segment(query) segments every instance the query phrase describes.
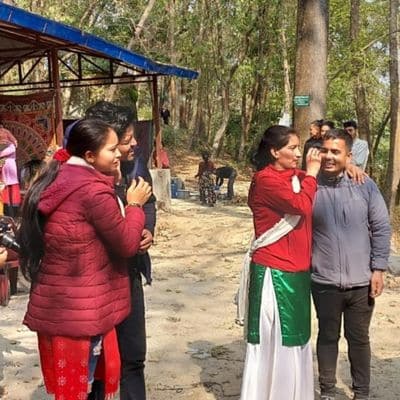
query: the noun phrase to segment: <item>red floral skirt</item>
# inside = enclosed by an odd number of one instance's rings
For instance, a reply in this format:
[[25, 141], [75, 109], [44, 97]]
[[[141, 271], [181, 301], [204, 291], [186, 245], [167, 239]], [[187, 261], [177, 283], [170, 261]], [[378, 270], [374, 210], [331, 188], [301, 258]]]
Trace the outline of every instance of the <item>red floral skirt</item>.
[[[88, 395], [88, 373], [90, 341], [90, 337], [77, 338], [58, 336], [49, 336], [38, 334], [38, 342], [42, 372], [47, 392], [55, 395], [55, 400], [86, 400]], [[116, 334], [114, 329], [103, 336], [102, 352], [98, 362], [95, 374], [96, 379], [100, 379], [104, 382], [105, 388], [106, 399], [111, 399], [114, 394], [118, 391], [120, 376], [120, 359]]]

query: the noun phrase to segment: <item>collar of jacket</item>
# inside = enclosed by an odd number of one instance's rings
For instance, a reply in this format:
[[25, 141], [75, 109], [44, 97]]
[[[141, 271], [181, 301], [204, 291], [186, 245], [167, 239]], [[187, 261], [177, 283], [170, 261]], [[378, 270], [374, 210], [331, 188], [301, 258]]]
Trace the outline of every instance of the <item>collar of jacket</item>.
[[75, 165], [88, 167], [94, 169], [94, 167], [85, 160], [83, 158], [75, 156], [71, 156], [67, 162], [66, 163], [70, 165]]
[[336, 186], [342, 182], [343, 181], [347, 179], [347, 176], [345, 172], [343, 172], [336, 176], [331, 176], [320, 173], [318, 177], [318, 183], [322, 185], [329, 186]]

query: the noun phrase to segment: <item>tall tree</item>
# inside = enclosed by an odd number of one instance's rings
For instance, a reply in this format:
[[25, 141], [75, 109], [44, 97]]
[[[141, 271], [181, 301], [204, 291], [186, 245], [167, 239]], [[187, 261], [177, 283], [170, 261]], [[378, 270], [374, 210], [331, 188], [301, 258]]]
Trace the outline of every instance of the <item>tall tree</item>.
[[[134, 32], [128, 43], [127, 48], [128, 50], [132, 50], [136, 41], [138, 41], [147, 20], [154, 6], [156, 0], [149, 0], [141, 16], [141, 17], [134, 30]], [[110, 100], [113, 100], [116, 90], [116, 85], [111, 85], [108, 90], [106, 97]], [[124, 68], [119, 66], [116, 71], [116, 75], [122, 74]]]
[[[239, 1], [231, 4], [227, 4], [220, 0], [216, 3], [217, 19], [215, 26], [215, 47], [216, 67], [220, 67], [215, 72], [218, 78], [221, 89], [221, 121], [214, 137], [212, 145], [212, 152], [218, 154], [221, 149], [223, 140], [229, 121], [231, 113], [231, 100], [232, 88], [235, 74], [247, 55], [250, 43], [250, 37], [255, 28], [254, 25], [243, 23], [246, 19], [246, 12], [253, 13], [252, 2], [243, 2]], [[225, 17], [232, 18], [232, 25], [229, 29], [225, 29]], [[235, 43], [235, 37], [239, 38], [240, 44]]]
[[[177, 62], [177, 50], [175, 41], [176, 31], [177, 16], [176, 9], [177, 7], [176, 0], [169, 0], [168, 8], [169, 20], [169, 28], [168, 37], [169, 45], [170, 61], [174, 66]], [[170, 81], [169, 90], [169, 95], [171, 116], [172, 124], [175, 128], [178, 127], [179, 120], [177, 116], [179, 111], [178, 94], [178, 88], [175, 77], [171, 77]]]
[[386, 199], [389, 210], [393, 212], [396, 202], [396, 196], [399, 190], [400, 174], [400, 104], [399, 100], [400, 92], [399, 65], [399, 59], [398, 61], [400, 40], [398, 19], [399, 15], [399, 0], [390, 0], [390, 7], [389, 30], [390, 37], [389, 41], [390, 53], [390, 75], [391, 97], [391, 126], [389, 160], [386, 177]]
[[328, 27], [328, 0], [298, 0], [296, 61], [295, 76], [295, 96], [302, 95], [310, 95], [310, 107], [294, 107], [294, 126], [300, 133], [303, 140], [307, 139], [309, 123], [313, 120], [325, 117], [326, 111], [327, 71]]
[[207, 90], [207, 85], [208, 71], [207, 69], [209, 58], [208, 59], [202, 50], [205, 48], [209, 49], [207, 45], [207, 36], [208, 32], [207, 28], [208, 12], [209, 14], [208, 0], [200, 0], [196, 5], [197, 17], [194, 24], [198, 32], [195, 38], [193, 46], [193, 52], [198, 65], [198, 70], [200, 75], [195, 85], [192, 98], [192, 115], [189, 124], [189, 131], [191, 132], [190, 143], [190, 148], [193, 149], [198, 145], [200, 140], [205, 140], [205, 123], [204, 119]]
[[[370, 126], [370, 111], [367, 99], [366, 86], [364, 80], [364, 69], [359, 55], [354, 57], [353, 68], [353, 89], [355, 106], [357, 117], [360, 137], [371, 143]], [[359, 46], [360, 26], [360, 0], [351, 0], [350, 19], [350, 31], [351, 47], [355, 55], [357, 55]]]

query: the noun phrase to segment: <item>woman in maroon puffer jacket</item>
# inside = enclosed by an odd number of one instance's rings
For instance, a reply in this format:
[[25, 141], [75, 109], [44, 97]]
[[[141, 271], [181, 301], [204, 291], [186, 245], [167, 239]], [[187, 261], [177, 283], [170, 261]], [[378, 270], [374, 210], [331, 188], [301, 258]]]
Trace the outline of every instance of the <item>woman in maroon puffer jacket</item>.
[[49, 166], [31, 187], [24, 201], [22, 223], [19, 235], [21, 249], [21, 270], [32, 282], [30, 297], [24, 323], [32, 330], [38, 333], [39, 349], [45, 384], [49, 393], [55, 393], [55, 399], [86, 399], [94, 374], [101, 374], [105, 382], [106, 393], [109, 399], [118, 389], [119, 371], [119, 356], [114, 327], [126, 317], [130, 309], [129, 280], [124, 260], [137, 252], [144, 224], [144, 214], [141, 208], [151, 194], [151, 187], [141, 179], [128, 190], [128, 204], [125, 209], [119, 205], [113, 189], [114, 177], [119, 171], [119, 155], [117, 135], [109, 125], [97, 120], [81, 120], [73, 129], [68, 140], [67, 151], [59, 152]]

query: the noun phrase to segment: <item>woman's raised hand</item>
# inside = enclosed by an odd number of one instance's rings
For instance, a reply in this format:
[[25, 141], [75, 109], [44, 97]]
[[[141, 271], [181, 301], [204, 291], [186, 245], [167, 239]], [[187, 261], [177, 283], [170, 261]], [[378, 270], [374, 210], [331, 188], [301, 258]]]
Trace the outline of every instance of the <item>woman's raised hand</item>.
[[151, 186], [140, 176], [137, 181], [133, 179], [130, 186], [127, 191], [127, 204], [133, 203], [142, 206], [146, 203], [150, 196], [151, 196], [152, 190]]
[[310, 148], [307, 154], [306, 161], [306, 171], [307, 175], [310, 175], [315, 177], [318, 175], [321, 165], [321, 153], [319, 149], [315, 148]]

